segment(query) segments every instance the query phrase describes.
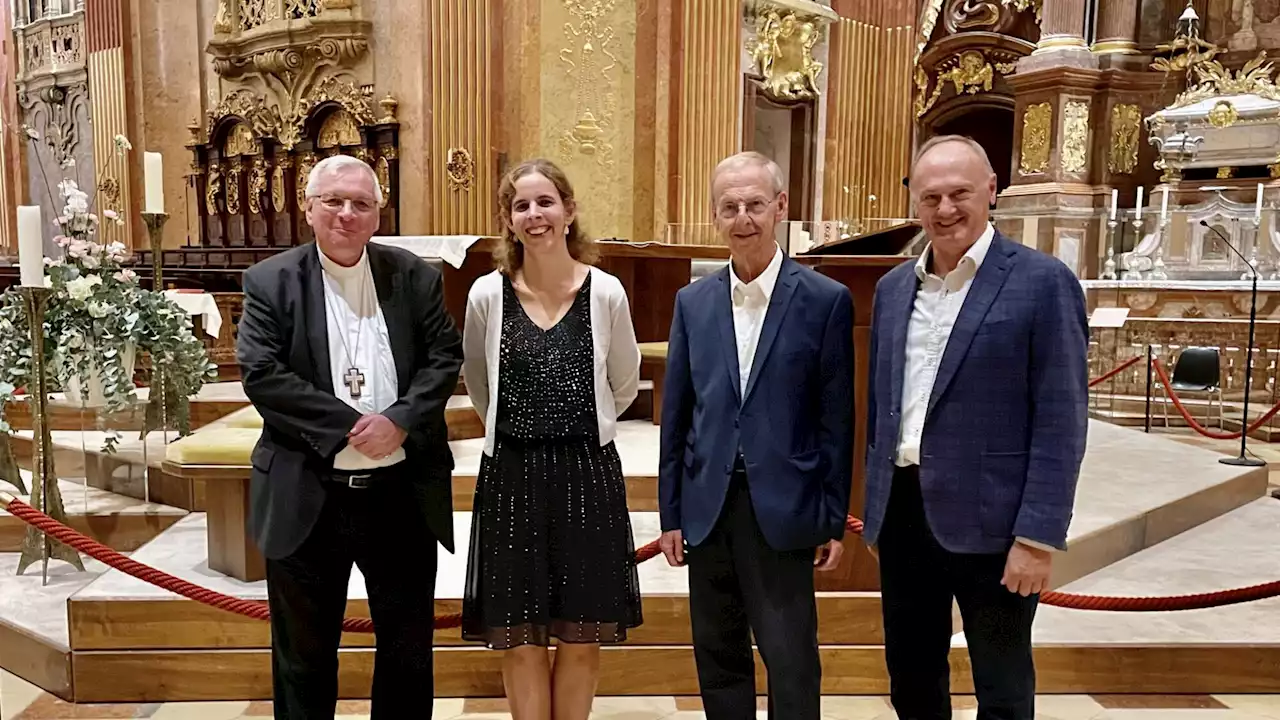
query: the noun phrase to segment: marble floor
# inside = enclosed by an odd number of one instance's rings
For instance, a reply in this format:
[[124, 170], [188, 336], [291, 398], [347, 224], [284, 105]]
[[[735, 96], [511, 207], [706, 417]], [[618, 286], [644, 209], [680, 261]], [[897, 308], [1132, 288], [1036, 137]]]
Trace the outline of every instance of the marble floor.
[[[1258, 695], [1232, 696], [1192, 695], [1161, 696], [1155, 695], [1045, 695], [1037, 699], [1037, 720], [1280, 720], [1280, 696]], [[270, 702], [175, 703], [110, 705], [69, 705], [0, 670], [0, 720], [106, 720], [118, 718], [149, 718], [153, 720], [244, 720], [270, 718], [272, 711]], [[697, 720], [705, 718], [698, 697], [659, 697], [597, 698], [591, 720]], [[896, 716], [884, 697], [841, 696], [823, 698], [824, 720], [892, 720]], [[434, 701], [433, 720], [498, 720], [511, 717], [504, 699], [444, 699]], [[359, 720], [369, 717], [369, 704], [364, 701], [342, 701], [338, 707], [340, 720]], [[976, 714], [974, 698], [959, 695], [953, 699], [954, 720], [974, 720]], [[762, 710], [757, 717], [766, 718]]]

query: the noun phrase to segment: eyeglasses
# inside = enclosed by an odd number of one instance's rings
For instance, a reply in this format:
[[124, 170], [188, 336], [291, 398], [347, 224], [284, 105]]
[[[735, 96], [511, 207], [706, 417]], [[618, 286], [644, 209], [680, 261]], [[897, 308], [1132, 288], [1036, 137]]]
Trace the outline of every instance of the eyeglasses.
[[341, 212], [348, 203], [349, 203], [353, 212], [360, 214], [365, 214], [374, 211], [377, 206], [373, 201], [365, 199], [356, 199], [327, 195], [317, 196], [316, 200], [327, 210], [334, 212]]
[[718, 205], [716, 211], [718, 217], [723, 220], [734, 220], [743, 210], [750, 216], [760, 218], [765, 212], [779, 197], [775, 197], [769, 200], [758, 198], [747, 201], [739, 201], [725, 200]]

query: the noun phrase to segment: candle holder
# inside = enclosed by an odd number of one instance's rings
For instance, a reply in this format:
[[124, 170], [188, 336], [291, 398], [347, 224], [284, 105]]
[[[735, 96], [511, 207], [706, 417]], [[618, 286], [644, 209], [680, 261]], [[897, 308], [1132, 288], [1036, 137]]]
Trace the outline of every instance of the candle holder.
[[1156, 255], [1153, 261], [1153, 265], [1152, 269], [1148, 275], [1148, 279], [1155, 281], [1163, 281], [1169, 279], [1163, 258], [1164, 252], [1164, 243], [1168, 237], [1169, 219], [1167, 215], [1163, 215], [1159, 221], [1157, 241]]
[[[67, 518], [54, 467], [52, 442], [48, 426], [48, 386], [44, 348], [44, 315], [53, 290], [39, 286], [21, 286], [16, 289], [22, 296], [28, 321], [31, 346], [31, 361], [27, 386], [32, 422], [32, 467], [33, 479], [30, 506], [65, 525]], [[23, 543], [17, 571], [21, 576], [36, 561], [42, 562], [42, 584], [48, 584], [48, 562], [50, 558], [63, 560], [82, 572], [86, 569], [77, 551], [63, 543], [52, 540], [34, 527], [28, 527]]]
[[1258, 237], [1260, 225], [1260, 217], [1255, 216], [1246, 221], [1247, 225], [1253, 227], [1250, 255], [1247, 263], [1249, 267], [1240, 277], [1241, 280], [1250, 280], [1254, 279], [1256, 274], [1260, 272], [1261, 267], [1258, 257]]
[[[142, 215], [148, 230], [153, 279], [153, 290], [158, 293], [164, 293], [162, 263], [162, 230], [168, 218], [167, 213], [143, 212]], [[149, 404], [156, 411], [162, 433], [166, 442], [169, 428], [167, 395], [162, 364], [153, 356], [151, 360], [151, 382]], [[144, 424], [143, 441], [145, 446], [147, 432], [150, 428], [150, 421]], [[147, 412], [149, 420], [152, 412]]]
[[1102, 280], [1117, 280], [1116, 263], [1114, 255], [1115, 236], [1117, 224], [1116, 219], [1109, 219], [1107, 223], [1109, 228], [1108, 233], [1107, 255], [1103, 270], [1099, 277]]
[[[1142, 280], [1141, 272], [1133, 268], [1135, 254], [1131, 251], [1124, 259], [1124, 264], [1125, 268], [1121, 277], [1122, 280]], [[1141, 229], [1144, 222], [1140, 212], [1135, 211], [1134, 215], [1133, 224], [1135, 228], [1135, 249], [1140, 243], [1142, 238]]]

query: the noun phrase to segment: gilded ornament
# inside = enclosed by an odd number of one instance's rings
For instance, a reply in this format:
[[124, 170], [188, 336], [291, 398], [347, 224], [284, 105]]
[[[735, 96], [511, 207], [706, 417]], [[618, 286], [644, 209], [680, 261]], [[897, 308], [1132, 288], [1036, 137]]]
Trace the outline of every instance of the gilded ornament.
[[206, 215], [211, 216], [216, 216], [220, 213], [218, 205], [217, 198], [221, 191], [222, 176], [220, 170], [215, 166], [211, 166], [208, 170], [205, 195], [206, 207]]
[[382, 193], [382, 198], [381, 207], [385, 208], [391, 201], [392, 190], [390, 176], [389, 160], [386, 156], [382, 156], [377, 160], [375, 171]]
[[1228, 101], [1224, 99], [1217, 102], [1207, 115], [1207, 119], [1212, 126], [1217, 128], [1222, 129], [1232, 126], [1239, 118], [1239, 114], [1233, 105]]
[[389, 92], [383, 99], [378, 102], [383, 111], [383, 115], [377, 120], [378, 124], [394, 124], [398, 122], [397, 115], [398, 103]]
[[1235, 174], [1235, 168], [1228, 166], [1227, 166], [1217, 168], [1216, 179], [1224, 180], [1233, 178]]
[[277, 163], [272, 172], [270, 183], [270, 191], [273, 209], [277, 213], [283, 213], [286, 208], [286, 195], [284, 169], [284, 163]]
[[1197, 78], [1197, 83], [1179, 96], [1168, 109], [1174, 109], [1187, 106], [1213, 97], [1237, 95], [1255, 95], [1274, 101], [1280, 101], [1280, 89], [1276, 86], [1271, 77], [1274, 70], [1272, 63], [1266, 61], [1266, 50], [1262, 52], [1233, 75], [1217, 61], [1208, 61], [1194, 66], [1193, 71]]
[[821, 38], [822, 29], [817, 23], [801, 20], [792, 12], [783, 15], [777, 10], [769, 10], [756, 16], [756, 37], [748, 43], [747, 50], [758, 73], [764, 78], [763, 85], [766, 94], [778, 99], [789, 100], [816, 98], [819, 92], [819, 78], [824, 66], [814, 58], [813, 50]]
[[1131, 174], [1137, 166], [1141, 131], [1141, 108], [1135, 104], [1118, 104], [1113, 107], [1111, 115], [1111, 141], [1109, 150], [1108, 169], [1113, 174]]
[[98, 191], [101, 196], [101, 207], [119, 212], [121, 209], [121, 189], [119, 181], [115, 177], [107, 176], [98, 184]]
[[228, 34], [232, 32], [232, 26], [228, 4], [229, 0], [218, 0], [214, 23], [214, 34]]
[[447, 158], [446, 169], [450, 190], [467, 192], [471, 190], [474, 178], [475, 167], [471, 153], [465, 148], [449, 148]]
[[190, 136], [186, 144], [187, 147], [194, 147], [200, 145], [202, 141], [201, 136], [201, 127], [197, 118], [193, 117], [187, 126], [188, 131]]
[[[931, 109], [940, 97], [944, 88], [948, 84], [954, 85], [955, 95], [967, 94], [971, 95], [992, 90], [995, 70], [982, 52], [977, 50], [966, 50], [939, 64], [939, 69], [946, 68], [940, 72], [936, 80], [931, 95], [929, 91], [929, 81], [923, 67], [917, 67], [914, 74], [914, 80], [917, 90], [914, 106], [917, 117], [921, 117]], [[996, 65], [1012, 72], [1014, 63], [1000, 63]]]
[[318, 137], [318, 148], [325, 149], [343, 146], [354, 146], [362, 144], [359, 130], [352, 115], [344, 109], [338, 109], [328, 115], [321, 127]]
[[559, 139], [560, 151], [567, 161], [575, 151], [593, 156], [599, 165], [606, 167], [613, 165], [613, 147], [607, 136], [613, 128], [616, 100], [610, 89], [616, 82], [613, 71], [620, 63], [611, 50], [617, 39], [613, 27], [603, 24], [606, 15], [612, 11], [617, 0], [564, 0], [566, 8], [579, 22], [564, 24], [567, 45], [559, 51], [560, 60], [565, 64], [567, 73], [574, 82], [574, 94], [576, 121], [574, 127], [562, 132]]
[[1268, 165], [1269, 175], [1272, 178], [1280, 178], [1280, 163], [1276, 163]]
[[926, 0], [922, 3], [917, 25], [920, 29], [912, 62], [912, 66], [917, 66], [925, 48], [932, 36], [938, 19], [942, 12], [944, 0]]
[[253, 164], [248, 191], [248, 203], [250, 215], [262, 215], [261, 197], [267, 192], [268, 177], [267, 164], [264, 158], [259, 157], [255, 159]]
[[310, 173], [316, 162], [314, 154], [308, 153], [299, 158], [295, 175], [296, 201], [299, 210], [306, 210], [306, 187]]
[[206, 135], [212, 137], [218, 124], [226, 118], [234, 116], [249, 124], [253, 134], [258, 137], [275, 137], [279, 131], [281, 124], [280, 116], [276, 108], [267, 106], [264, 98], [242, 88], [224, 96], [208, 114], [206, 126]]
[[225, 201], [228, 214], [233, 215], [238, 215], [240, 211], [239, 186], [241, 170], [238, 164], [233, 164], [227, 171], [226, 175], [227, 177]]
[[949, 32], [954, 33], [966, 30], [972, 30], [992, 27], [997, 25], [1001, 18], [1001, 10], [999, 5], [991, 0], [950, 0], [945, 13], [946, 25]]
[[1042, 23], [1043, 0], [1001, 0], [1002, 4], [1007, 7], [1012, 7], [1019, 12], [1024, 12], [1029, 9], [1033, 9], [1035, 14], [1036, 24]]
[[1052, 119], [1052, 106], [1048, 101], [1027, 107], [1024, 112], [1020, 164], [1021, 175], [1042, 174], [1048, 167], [1050, 152], [1050, 135]]
[[223, 152], [224, 157], [233, 157], [245, 155], [254, 155], [260, 153], [260, 149], [248, 126], [242, 122], [234, 125], [225, 140]]
[[1064, 141], [1061, 155], [1062, 169], [1070, 173], [1084, 173], [1087, 166], [1087, 152], [1089, 137], [1089, 106], [1087, 102], [1071, 101], [1064, 106]]

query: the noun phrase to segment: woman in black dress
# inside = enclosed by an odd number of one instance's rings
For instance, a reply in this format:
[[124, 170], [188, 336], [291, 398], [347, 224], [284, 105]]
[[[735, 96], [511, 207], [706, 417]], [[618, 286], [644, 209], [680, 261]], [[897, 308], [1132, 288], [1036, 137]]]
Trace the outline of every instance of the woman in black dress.
[[[623, 473], [614, 440], [617, 417], [637, 395], [640, 358], [625, 292], [617, 278], [591, 266], [594, 247], [578, 226], [573, 192], [563, 172], [547, 160], [532, 160], [515, 167], [501, 182], [498, 202], [505, 230], [494, 260], [498, 270], [477, 280], [470, 290], [464, 333], [466, 388], [487, 429], [475, 498], [463, 615], [463, 637], [504, 651], [504, 684], [515, 720], [587, 720], [595, 693], [600, 644], [623, 642], [629, 629], [641, 624], [641, 606]], [[556, 641], [554, 667], [547, 648]]]

